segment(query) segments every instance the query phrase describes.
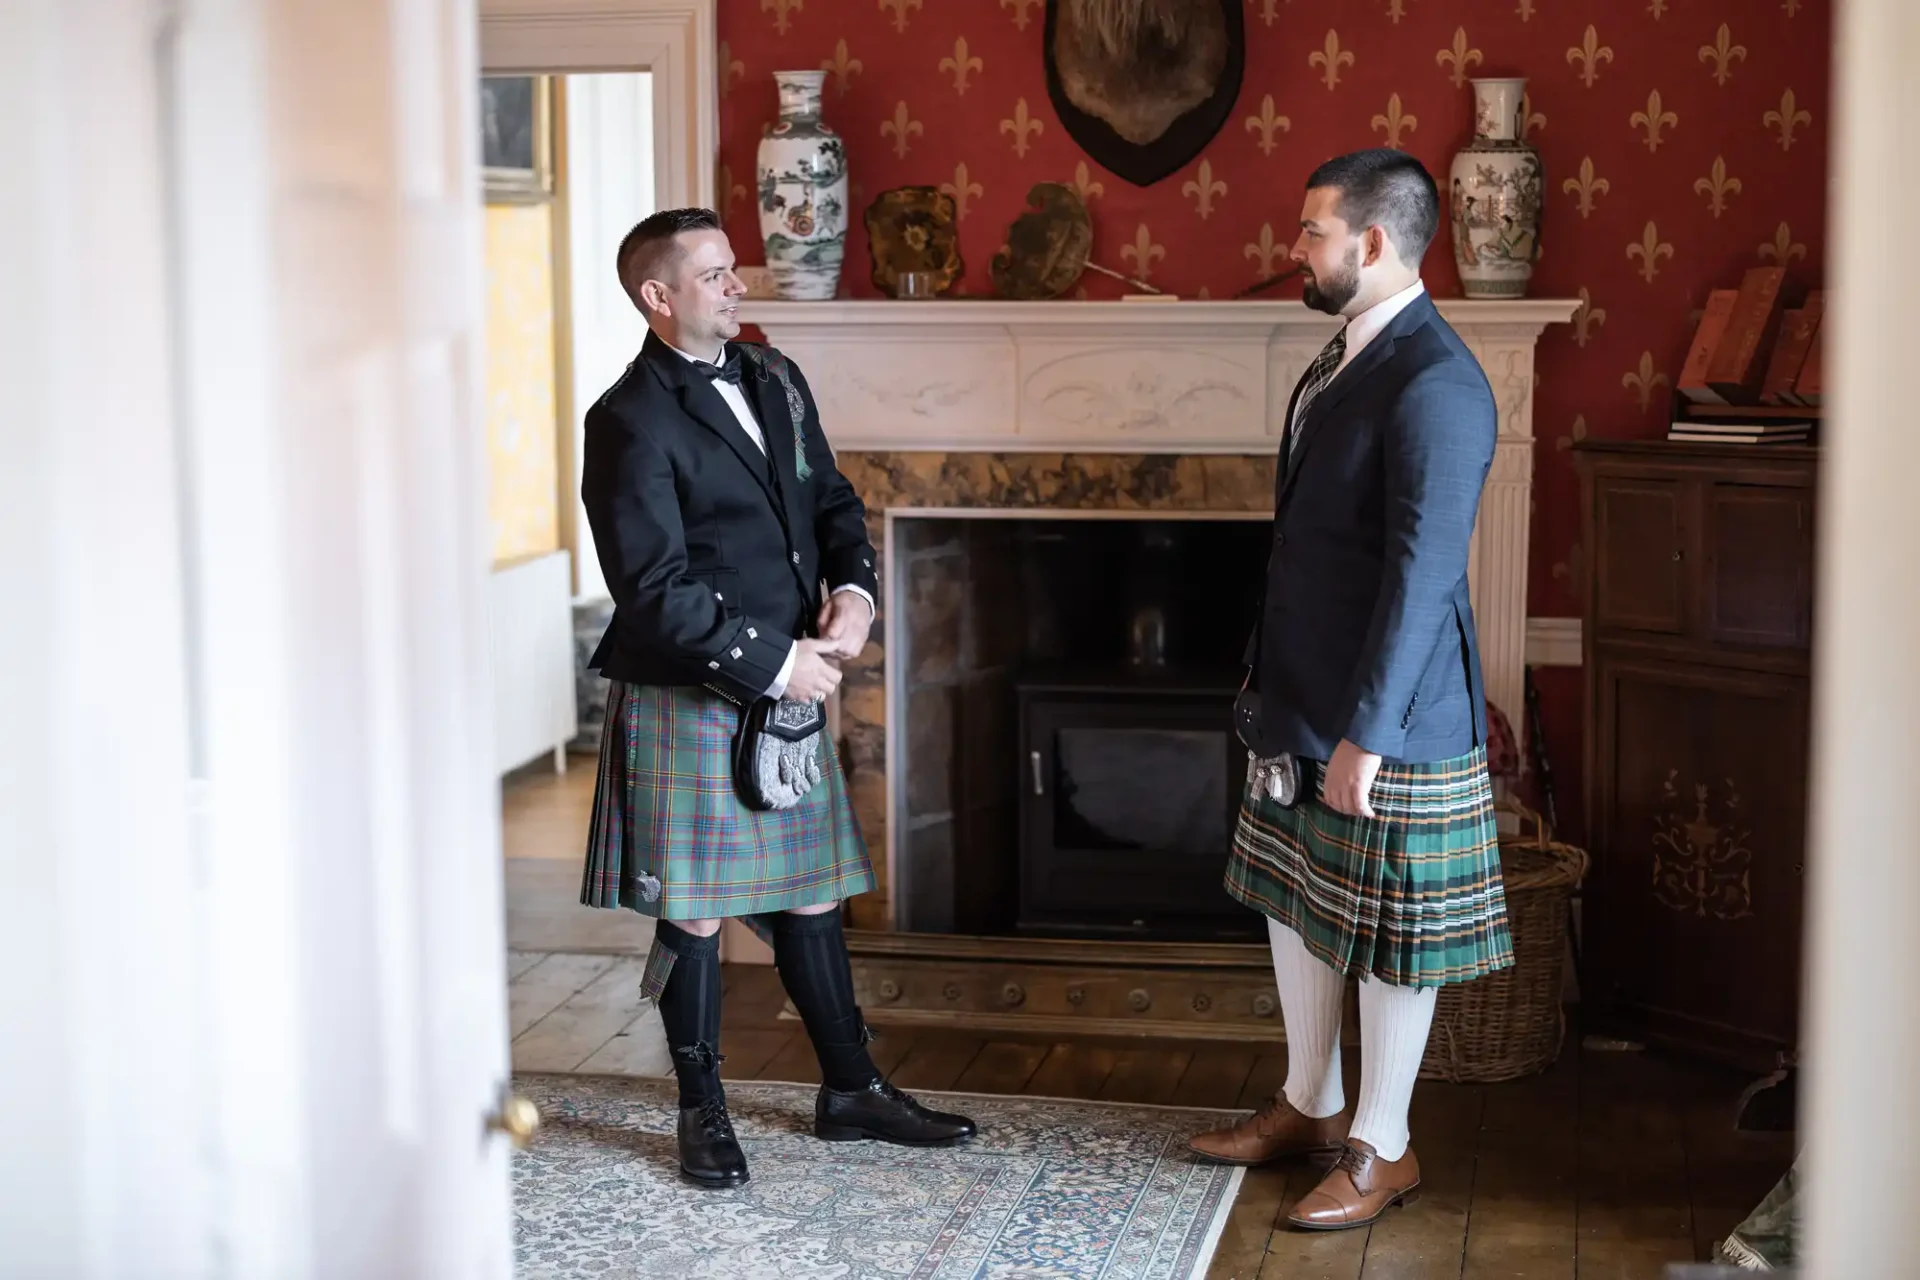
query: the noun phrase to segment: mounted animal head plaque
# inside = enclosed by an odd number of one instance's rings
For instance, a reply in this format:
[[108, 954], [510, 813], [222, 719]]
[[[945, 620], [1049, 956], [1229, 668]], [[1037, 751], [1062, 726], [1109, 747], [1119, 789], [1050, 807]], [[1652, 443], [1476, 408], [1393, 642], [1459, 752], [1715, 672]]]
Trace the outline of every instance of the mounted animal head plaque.
[[1135, 186], [1148, 186], [1178, 170], [1196, 157], [1231, 115], [1241, 84], [1245, 58], [1243, 0], [1045, 0], [1044, 58], [1049, 95], [1067, 133], [1099, 164]]

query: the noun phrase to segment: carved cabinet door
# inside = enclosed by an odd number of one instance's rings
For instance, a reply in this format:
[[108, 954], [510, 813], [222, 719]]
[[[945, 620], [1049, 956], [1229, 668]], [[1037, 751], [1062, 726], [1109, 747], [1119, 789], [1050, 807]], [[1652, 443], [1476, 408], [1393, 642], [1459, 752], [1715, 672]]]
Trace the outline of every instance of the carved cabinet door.
[[1596, 860], [1585, 896], [1585, 993], [1609, 1021], [1663, 1042], [1742, 1065], [1769, 1067], [1775, 1049], [1791, 1047], [1796, 1037], [1806, 799], [1807, 682], [1795, 675], [1605, 655], [1595, 671], [1600, 809], [1594, 814]]

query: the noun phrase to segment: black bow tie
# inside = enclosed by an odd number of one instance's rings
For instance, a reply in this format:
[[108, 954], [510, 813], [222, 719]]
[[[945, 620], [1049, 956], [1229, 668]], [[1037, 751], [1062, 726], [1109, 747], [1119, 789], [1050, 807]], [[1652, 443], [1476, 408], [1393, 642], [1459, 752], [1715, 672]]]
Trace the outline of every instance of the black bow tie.
[[704, 376], [713, 381], [725, 381], [738, 386], [742, 380], [741, 356], [737, 350], [727, 350], [724, 360], [717, 365], [703, 360], [692, 361], [693, 367]]

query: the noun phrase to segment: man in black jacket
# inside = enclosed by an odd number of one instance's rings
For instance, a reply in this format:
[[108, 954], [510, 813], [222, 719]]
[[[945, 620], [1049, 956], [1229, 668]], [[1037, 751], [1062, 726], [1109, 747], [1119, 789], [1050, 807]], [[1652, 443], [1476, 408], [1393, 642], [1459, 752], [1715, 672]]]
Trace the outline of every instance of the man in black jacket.
[[834, 748], [824, 733], [785, 754], [771, 799], [744, 800], [734, 751], [743, 716], [771, 701], [801, 720], [840, 683], [840, 662], [859, 656], [869, 633], [878, 586], [862, 503], [835, 464], [804, 377], [775, 349], [736, 341], [741, 285], [727, 238], [711, 210], [684, 208], [651, 215], [623, 238], [616, 259], [621, 283], [651, 328], [637, 360], [586, 414], [582, 495], [616, 612], [592, 662], [611, 682], [582, 897], [591, 906], [632, 908], [659, 920], [641, 992], [660, 1008], [680, 1087], [679, 1141], [683, 1174], [699, 1186], [736, 1186], [749, 1176], [719, 1084], [720, 978], [717, 943], [722, 918], [743, 916], [771, 943], [781, 977], [815, 1047], [823, 1075], [814, 1129], [825, 1140], [873, 1138], [913, 1145], [945, 1145], [973, 1135], [972, 1120], [927, 1110], [883, 1080], [864, 1047], [871, 1036], [856, 1005], [838, 906], [875, 883]]

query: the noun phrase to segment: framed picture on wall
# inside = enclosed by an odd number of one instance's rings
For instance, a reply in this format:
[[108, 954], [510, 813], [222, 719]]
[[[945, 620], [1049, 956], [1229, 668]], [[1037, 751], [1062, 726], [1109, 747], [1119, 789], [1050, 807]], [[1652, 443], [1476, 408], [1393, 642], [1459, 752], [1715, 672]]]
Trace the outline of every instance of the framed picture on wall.
[[550, 199], [553, 193], [553, 77], [537, 76], [487, 76], [481, 78], [480, 111], [482, 166], [485, 198], [488, 203], [533, 203]]

